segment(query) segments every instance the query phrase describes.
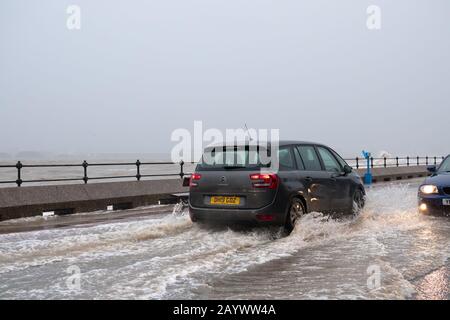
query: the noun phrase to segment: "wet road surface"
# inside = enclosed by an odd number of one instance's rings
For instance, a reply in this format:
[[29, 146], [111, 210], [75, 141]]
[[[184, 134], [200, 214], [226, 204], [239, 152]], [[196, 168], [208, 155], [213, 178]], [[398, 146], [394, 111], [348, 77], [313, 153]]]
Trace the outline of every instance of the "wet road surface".
[[144, 208], [116, 213], [118, 220], [97, 218], [111, 213], [96, 213], [97, 217], [86, 220], [87, 215], [71, 217], [75, 222], [61, 224], [59, 217], [50, 218], [47, 222], [40, 218], [0, 223], [0, 291], [0, 299], [267, 299], [450, 299], [450, 268], [448, 258], [450, 250], [450, 219], [445, 217], [430, 217], [417, 214], [416, 193], [418, 181], [404, 183], [379, 185], [368, 190], [368, 203], [362, 214], [354, 220], [335, 221], [318, 213], [308, 214], [301, 219], [292, 234], [284, 238], [279, 230], [270, 229], [232, 230], [225, 228], [201, 228], [191, 223], [185, 212], [168, 213], [166, 208]]

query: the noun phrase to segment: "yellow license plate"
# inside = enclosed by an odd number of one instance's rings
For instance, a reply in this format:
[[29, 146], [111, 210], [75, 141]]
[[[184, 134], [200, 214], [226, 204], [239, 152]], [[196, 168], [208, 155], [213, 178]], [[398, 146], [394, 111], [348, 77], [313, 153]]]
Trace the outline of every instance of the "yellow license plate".
[[212, 196], [210, 200], [210, 204], [221, 205], [239, 205], [240, 203], [240, 197], [230, 196]]

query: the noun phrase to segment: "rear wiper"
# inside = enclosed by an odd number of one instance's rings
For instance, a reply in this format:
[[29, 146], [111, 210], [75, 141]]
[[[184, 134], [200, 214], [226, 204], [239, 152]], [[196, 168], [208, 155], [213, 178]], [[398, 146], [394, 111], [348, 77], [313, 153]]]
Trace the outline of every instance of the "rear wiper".
[[244, 166], [225, 166], [222, 168], [227, 169], [236, 169], [247, 168]]

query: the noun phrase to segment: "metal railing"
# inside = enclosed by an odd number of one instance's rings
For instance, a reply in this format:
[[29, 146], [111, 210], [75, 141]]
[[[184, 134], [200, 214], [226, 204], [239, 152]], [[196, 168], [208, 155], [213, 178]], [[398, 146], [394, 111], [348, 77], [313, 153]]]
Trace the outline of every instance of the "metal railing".
[[[135, 162], [108, 163], [89, 163], [86, 161], [76, 164], [23, 164], [20, 160], [14, 165], [0, 165], [0, 169], [5, 168], [16, 169], [16, 180], [0, 180], [0, 184], [15, 184], [19, 187], [26, 183], [43, 183], [80, 181], [86, 184], [91, 180], [129, 179], [135, 179], [139, 182], [142, 178], [165, 177], [172, 177], [179, 176], [180, 178], [192, 174], [183, 171], [186, 164], [196, 164], [193, 162], [182, 162], [177, 163], [171, 162], [142, 162], [138, 160]], [[370, 164], [371, 168], [382, 168], [408, 166], [433, 165], [437, 165], [446, 157], [431, 157], [427, 156], [423, 157], [418, 156], [414, 157], [396, 157], [370, 158]], [[60, 178], [28, 179], [24, 179], [22, 170], [26, 168], [68, 168], [71, 167], [77, 167], [82, 169], [82, 176], [70, 178]], [[88, 168], [99, 167], [111, 167], [114, 166], [135, 166], [135, 174], [131, 175], [95, 176], [88, 176]], [[170, 165], [179, 166], [179, 171], [175, 173], [142, 174], [141, 169], [145, 166], [157, 166], [160, 165]], [[354, 158], [344, 159], [355, 169], [366, 168], [367, 162], [365, 158], [356, 157]]]
[[[86, 184], [91, 180], [127, 179], [133, 178], [139, 181], [143, 178], [156, 177], [165, 177], [178, 176], [182, 178], [187, 175], [192, 174], [184, 172], [184, 168], [185, 164], [194, 164], [191, 162], [180, 161], [179, 163], [169, 162], [142, 162], [138, 160], [135, 162], [107, 163], [89, 163], [86, 161], [76, 164], [23, 164], [20, 160], [14, 165], [0, 165], [0, 169], [4, 168], [15, 169], [17, 170], [16, 180], [6, 180], [0, 181], [0, 184], [15, 184], [19, 187], [26, 183], [40, 183], [63, 182], [80, 181]], [[70, 178], [61, 178], [29, 179], [24, 179], [22, 170], [26, 168], [68, 168], [71, 167], [78, 167], [82, 169], [82, 176]], [[88, 174], [89, 168], [96, 167], [110, 167], [115, 166], [119, 167], [124, 166], [135, 166], [135, 174], [131, 175], [94, 176], [89, 176]], [[175, 173], [142, 174], [141, 170], [143, 166], [156, 166], [159, 165], [172, 165], [179, 166], [179, 172]]]
[[[372, 156], [369, 161], [371, 168], [380, 168], [412, 166], [417, 166], [426, 165], [424, 166], [433, 165], [437, 165], [441, 163], [445, 158], [444, 156], [434, 156], [430, 157], [428, 156], [422, 157], [418, 156], [414, 157], [407, 156], [405, 157], [380, 157], [376, 158]], [[367, 167], [367, 160], [364, 158], [357, 157], [355, 158], [345, 159], [351, 166], [357, 169]]]

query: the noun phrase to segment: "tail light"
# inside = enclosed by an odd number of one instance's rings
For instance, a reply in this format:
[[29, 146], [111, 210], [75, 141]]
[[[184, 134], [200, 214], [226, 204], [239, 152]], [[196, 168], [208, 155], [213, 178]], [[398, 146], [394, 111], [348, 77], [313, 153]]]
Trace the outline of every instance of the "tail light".
[[190, 187], [194, 187], [198, 186], [198, 182], [197, 181], [201, 179], [201, 175], [197, 173], [193, 173], [190, 178], [190, 182], [189, 185]]
[[274, 220], [274, 216], [269, 214], [257, 214], [256, 217], [258, 220], [268, 222], [268, 221], [272, 221]]
[[252, 174], [251, 173], [250, 178], [253, 182], [253, 187], [257, 188], [261, 188], [276, 189], [278, 184], [278, 177], [276, 174], [270, 173], [268, 174]]

